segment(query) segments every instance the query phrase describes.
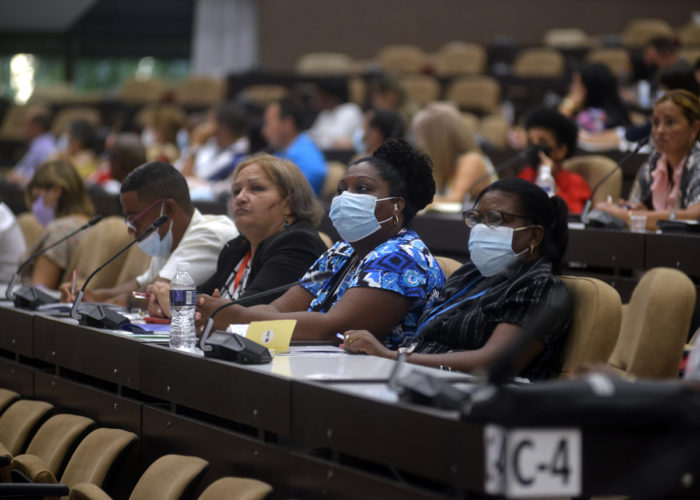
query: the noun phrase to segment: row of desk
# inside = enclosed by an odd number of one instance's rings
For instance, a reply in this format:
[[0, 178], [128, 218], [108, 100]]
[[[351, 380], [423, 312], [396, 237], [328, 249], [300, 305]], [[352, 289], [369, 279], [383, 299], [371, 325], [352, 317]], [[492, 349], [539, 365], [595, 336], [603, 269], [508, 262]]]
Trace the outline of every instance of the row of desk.
[[[669, 491], [690, 498], [699, 494], [700, 484], [686, 478], [697, 472], [700, 432], [689, 437], [686, 429], [660, 427], [578, 427], [571, 429], [538, 429], [545, 434], [555, 432], [581, 435], [566, 458], [573, 479], [565, 486], [534, 481], [516, 481], [520, 489], [506, 488], [526, 470], [528, 480], [547, 473], [533, 469], [537, 456], [519, 459], [514, 455], [504, 462], [489, 443], [494, 430], [502, 437], [506, 431], [531, 432], [462, 418], [458, 413], [402, 403], [385, 385], [395, 362], [377, 358], [339, 353], [312, 353], [276, 356], [271, 365], [243, 366], [173, 350], [165, 346], [77, 325], [73, 321], [15, 309], [6, 305], [0, 307], [0, 385], [55, 404], [62, 410], [86, 414], [106, 426], [120, 427], [137, 433], [140, 439], [114, 497], [123, 498], [140, 472], [157, 457], [167, 453], [194, 454], [209, 460], [212, 465], [201, 487], [224, 475], [245, 475], [265, 480], [276, 486], [275, 498], [479, 498], [487, 493], [569, 493], [573, 496], [599, 494], [644, 494], [650, 491]], [[670, 467], [640, 477], [638, 472], [648, 459], [677, 453], [678, 444], [693, 442], [692, 469]], [[469, 375], [410, 366], [462, 388], [474, 389], [475, 379]]]

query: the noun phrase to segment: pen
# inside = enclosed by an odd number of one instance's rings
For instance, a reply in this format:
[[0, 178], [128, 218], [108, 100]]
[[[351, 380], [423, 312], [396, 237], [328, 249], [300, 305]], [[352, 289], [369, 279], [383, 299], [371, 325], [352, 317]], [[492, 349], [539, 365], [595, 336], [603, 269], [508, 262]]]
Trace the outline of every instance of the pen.
[[72, 273], [71, 290], [71, 296], [74, 297], [75, 295], [77, 276], [77, 269], [74, 269]]
[[340, 339], [342, 341], [346, 340], [344, 335], [340, 333], [336, 333], [336, 337]]

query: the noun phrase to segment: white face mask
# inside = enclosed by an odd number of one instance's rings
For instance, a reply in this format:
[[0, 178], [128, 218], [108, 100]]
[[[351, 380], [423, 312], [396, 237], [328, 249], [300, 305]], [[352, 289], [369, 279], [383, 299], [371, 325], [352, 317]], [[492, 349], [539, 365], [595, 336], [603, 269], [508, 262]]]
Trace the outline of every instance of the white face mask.
[[171, 251], [173, 239], [172, 236], [172, 222], [165, 236], [161, 239], [157, 230], [152, 232], [149, 236], [137, 243], [143, 252], [153, 257], [162, 257], [166, 255]]
[[374, 214], [375, 206], [378, 201], [393, 199], [393, 197], [378, 199], [372, 195], [352, 193], [348, 191], [344, 191], [332, 200], [329, 216], [335, 228], [343, 239], [352, 243], [363, 239], [379, 230], [382, 227], [379, 225], [392, 219], [392, 216], [382, 221], [378, 221]]
[[471, 229], [469, 240], [469, 249], [471, 259], [481, 274], [487, 277], [493, 276], [505, 270], [527, 252], [527, 248], [521, 252], [515, 253], [512, 248], [513, 231], [526, 229], [533, 226], [520, 227], [516, 229], [506, 226], [493, 228], [481, 223]]

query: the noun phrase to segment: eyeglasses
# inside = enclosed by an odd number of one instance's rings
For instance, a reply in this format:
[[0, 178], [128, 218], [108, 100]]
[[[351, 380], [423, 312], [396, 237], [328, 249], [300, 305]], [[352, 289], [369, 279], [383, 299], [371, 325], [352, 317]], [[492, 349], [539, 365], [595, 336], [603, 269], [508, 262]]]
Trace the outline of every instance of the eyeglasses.
[[493, 210], [489, 211], [485, 214], [483, 214], [477, 210], [469, 210], [464, 212], [463, 213], [463, 218], [466, 225], [471, 229], [481, 222], [492, 228], [498, 227], [504, 222], [506, 217], [526, 219], [527, 220], [529, 218], [524, 216], [501, 211], [495, 211]]
[[[137, 220], [142, 217], [145, 213], [158, 203], [162, 203], [166, 201], [165, 199], [158, 199], [150, 204], [140, 212], [136, 215], [132, 217], [124, 216], [124, 222], [128, 229], [132, 231], [137, 232], [136, 226], [135, 225]], [[161, 210], [161, 216], [162, 214], [162, 208]]]

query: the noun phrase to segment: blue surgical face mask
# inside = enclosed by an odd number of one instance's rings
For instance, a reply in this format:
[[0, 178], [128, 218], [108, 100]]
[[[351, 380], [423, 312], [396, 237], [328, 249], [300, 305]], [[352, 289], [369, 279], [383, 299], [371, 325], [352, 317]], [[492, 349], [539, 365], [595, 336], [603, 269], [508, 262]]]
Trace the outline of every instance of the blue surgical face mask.
[[520, 256], [527, 252], [527, 248], [519, 253], [515, 253], [512, 248], [513, 232], [531, 227], [527, 226], [515, 229], [507, 226], [492, 228], [484, 224], [478, 224], [471, 229], [469, 240], [469, 248], [471, 260], [483, 276], [491, 277], [505, 270], [518, 260]]
[[[161, 240], [158, 230], [153, 231], [151, 234], [142, 240], [137, 242], [138, 245], [144, 253], [153, 257], [162, 257], [166, 255], [171, 251], [173, 239], [172, 234], [172, 218], [171, 220], [170, 226], [165, 236]], [[160, 215], [163, 215], [163, 207], [161, 207]]]
[[55, 207], [45, 205], [44, 201], [43, 196], [38, 196], [32, 205], [32, 211], [35, 217], [39, 223], [43, 226], [47, 226], [50, 222], [54, 220], [55, 216]]
[[381, 228], [380, 224], [384, 223], [392, 219], [392, 217], [386, 219], [382, 221], [378, 221], [374, 214], [376, 202], [393, 199], [393, 197], [378, 199], [374, 196], [365, 194], [358, 194], [345, 191], [332, 200], [329, 216], [335, 228], [343, 239], [352, 243], [363, 239], [379, 230]]

